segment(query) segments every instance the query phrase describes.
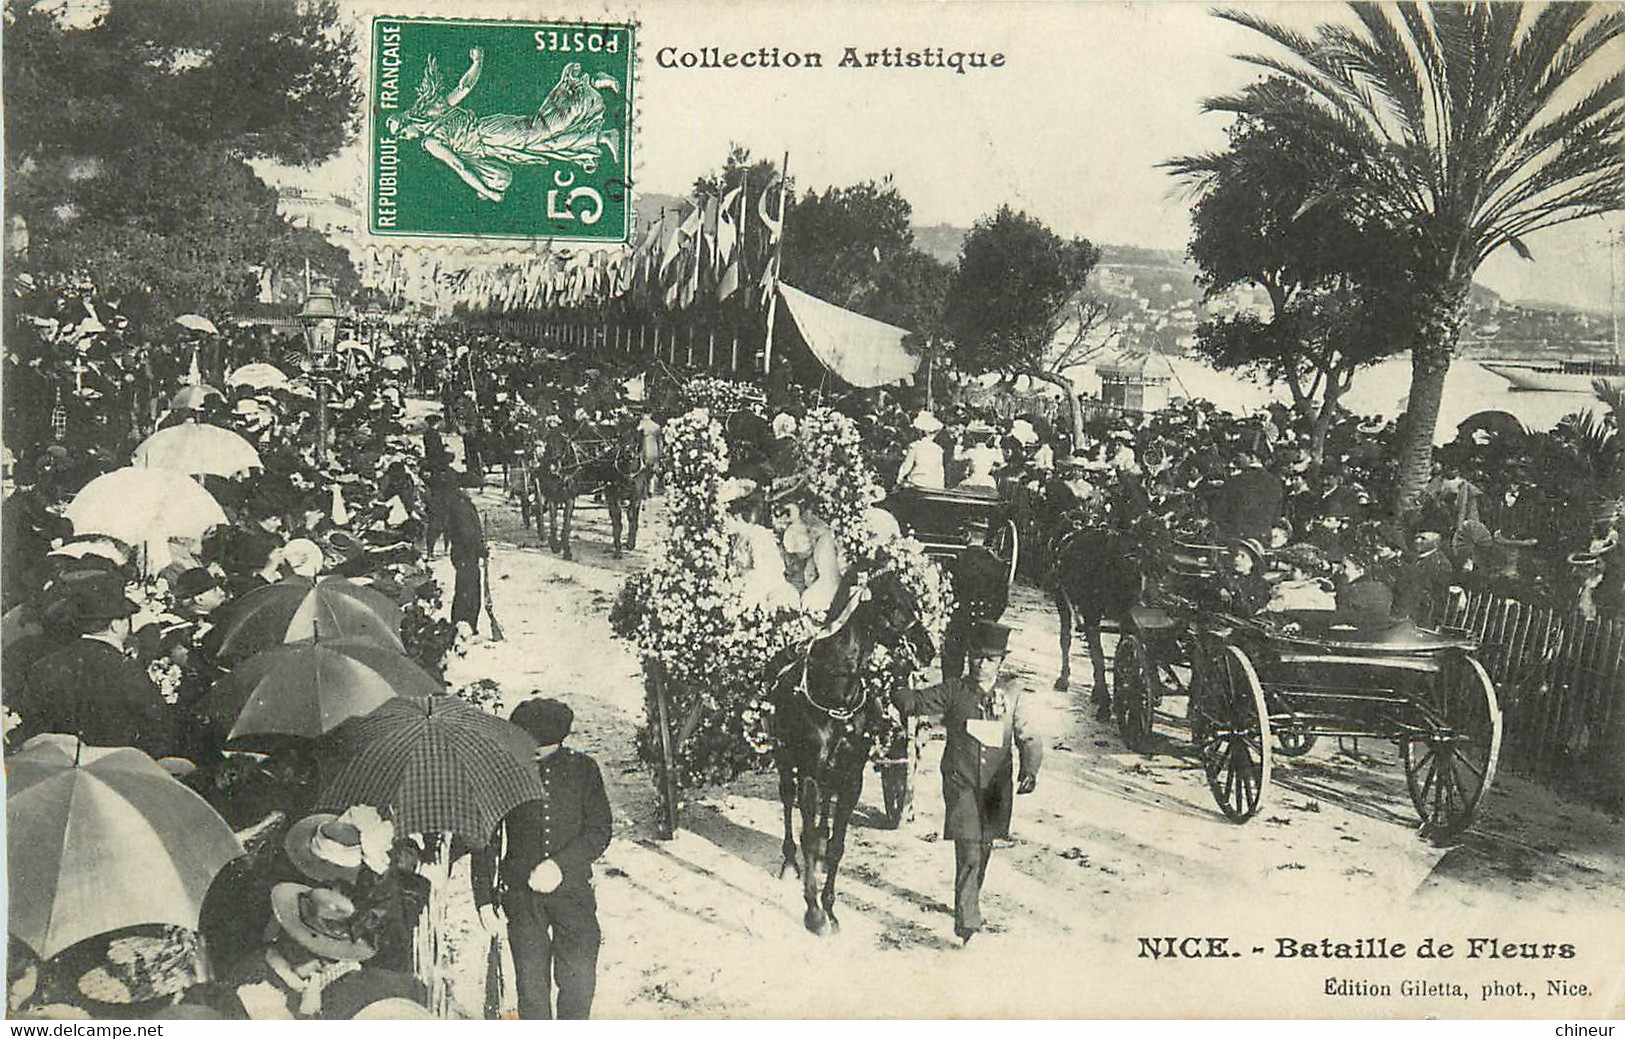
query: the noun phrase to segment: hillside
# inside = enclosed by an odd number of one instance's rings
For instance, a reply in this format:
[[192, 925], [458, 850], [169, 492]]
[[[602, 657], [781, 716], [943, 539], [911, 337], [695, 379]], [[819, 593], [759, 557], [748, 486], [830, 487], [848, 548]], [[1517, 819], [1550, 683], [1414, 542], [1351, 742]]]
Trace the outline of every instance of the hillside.
[[[1101, 244], [1102, 258], [1089, 290], [1112, 306], [1124, 347], [1182, 353], [1194, 345], [1196, 325], [1204, 319], [1250, 309], [1264, 310], [1269, 304], [1261, 290], [1237, 290], [1215, 301], [1204, 301], [1196, 269], [1181, 252], [1118, 244]], [[1480, 355], [1518, 356], [1605, 352], [1612, 335], [1607, 314], [1539, 303], [1511, 304], [1486, 287], [1474, 284], [1470, 298], [1471, 309], [1463, 337], [1463, 348]], [[946, 223], [914, 227], [916, 247], [946, 264], [955, 264], [967, 229]], [[643, 194], [636, 201], [642, 227], [658, 219], [661, 208], [685, 205], [687, 201], [671, 195]]]

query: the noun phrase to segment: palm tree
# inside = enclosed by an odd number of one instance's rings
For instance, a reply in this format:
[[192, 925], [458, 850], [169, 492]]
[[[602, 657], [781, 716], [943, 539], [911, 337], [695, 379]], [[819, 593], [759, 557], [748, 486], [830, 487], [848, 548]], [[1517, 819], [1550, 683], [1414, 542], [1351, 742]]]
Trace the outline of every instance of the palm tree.
[[1511, 3], [1351, 5], [1352, 20], [1320, 25], [1310, 36], [1242, 10], [1217, 11], [1217, 16], [1260, 33], [1285, 52], [1241, 55], [1239, 59], [1272, 73], [1272, 78], [1236, 94], [1207, 100], [1206, 110], [1298, 123], [1346, 158], [1335, 190], [1340, 202], [1365, 210], [1371, 219], [1402, 231], [1411, 253], [1394, 259], [1405, 267], [1413, 288], [1412, 387], [1401, 443], [1395, 507], [1401, 514], [1414, 507], [1429, 476], [1433, 438], [1445, 380], [1464, 319], [1469, 287], [1482, 261], [1503, 246], [1530, 260], [1524, 238], [1543, 228], [1625, 208], [1625, 63], [1620, 56], [1625, 8], [1584, 3], [1556, 3], [1539, 7]]

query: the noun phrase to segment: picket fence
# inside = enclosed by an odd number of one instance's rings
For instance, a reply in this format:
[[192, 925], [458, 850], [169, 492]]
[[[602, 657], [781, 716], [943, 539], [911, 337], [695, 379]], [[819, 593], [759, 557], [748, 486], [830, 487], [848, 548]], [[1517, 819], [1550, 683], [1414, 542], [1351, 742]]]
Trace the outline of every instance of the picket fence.
[[1501, 767], [1583, 795], [1613, 811], [1625, 809], [1625, 617], [1588, 619], [1579, 613], [1563, 613], [1484, 593], [1475, 593], [1448, 611], [1441, 624], [1471, 634], [1479, 643], [1478, 657], [1495, 683], [1503, 717]]

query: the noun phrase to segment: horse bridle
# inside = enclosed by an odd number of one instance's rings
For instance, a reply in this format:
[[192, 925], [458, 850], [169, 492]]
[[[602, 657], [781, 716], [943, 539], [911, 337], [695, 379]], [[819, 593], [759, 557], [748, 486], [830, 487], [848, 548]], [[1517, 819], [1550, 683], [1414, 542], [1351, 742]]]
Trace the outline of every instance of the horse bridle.
[[[833, 707], [818, 702], [811, 692], [809, 679], [811, 654], [815, 646], [839, 633], [848, 625], [858, 609], [870, 596], [866, 585], [852, 589], [840, 614], [817, 630], [807, 643], [800, 657], [800, 674], [796, 690], [810, 706], [837, 721], [848, 722], [867, 706], [868, 694], [860, 679], [858, 687], [860, 695], [856, 704], [850, 707]], [[861, 672], [832, 672], [827, 673], [832, 677], [852, 678], [861, 676]], [[780, 679], [798, 664], [793, 659], [778, 672]]]

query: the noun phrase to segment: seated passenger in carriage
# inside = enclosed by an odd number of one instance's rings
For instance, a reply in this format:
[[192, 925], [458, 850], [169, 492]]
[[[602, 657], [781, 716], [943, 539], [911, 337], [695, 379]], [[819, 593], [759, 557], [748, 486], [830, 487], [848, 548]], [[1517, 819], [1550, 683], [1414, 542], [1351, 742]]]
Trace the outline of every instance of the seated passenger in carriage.
[[735, 478], [724, 482], [721, 489], [721, 502], [728, 510], [726, 528], [731, 538], [729, 565], [741, 582], [745, 607], [757, 607], [769, 612], [800, 608], [800, 595], [785, 577], [784, 561], [775, 532], [759, 523], [760, 503], [755, 482], [747, 479]]
[[913, 427], [920, 435], [907, 447], [899, 469], [896, 484], [900, 488], [916, 488], [930, 490], [943, 490], [946, 482], [943, 447], [934, 439], [943, 427], [942, 422], [928, 411], [921, 411], [912, 422]]
[[847, 567], [833, 529], [813, 511], [810, 492], [803, 477], [793, 477], [785, 480], [776, 480], [769, 494], [772, 527], [779, 537], [784, 560], [785, 577], [799, 591], [801, 608], [812, 617], [822, 619], [829, 610]]
[[996, 433], [993, 426], [979, 419], [972, 422], [965, 430], [966, 442], [957, 447], [954, 457], [967, 465], [967, 473], [955, 486], [955, 490], [967, 490], [997, 494], [995, 472], [1005, 465], [1005, 455], [991, 442]]

